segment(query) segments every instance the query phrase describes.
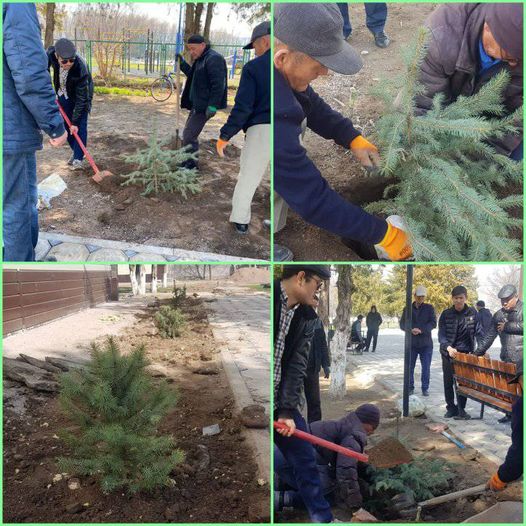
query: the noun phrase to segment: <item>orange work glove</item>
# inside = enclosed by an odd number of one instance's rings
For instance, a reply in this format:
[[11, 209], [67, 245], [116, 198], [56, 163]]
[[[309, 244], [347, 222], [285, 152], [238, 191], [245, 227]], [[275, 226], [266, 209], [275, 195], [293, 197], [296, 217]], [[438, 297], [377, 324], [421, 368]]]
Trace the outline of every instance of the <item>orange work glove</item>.
[[224, 151], [225, 147], [229, 144], [229, 142], [221, 139], [218, 139], [216, 145], [216, 150], [217, 152], [220, 157], [224, 157]]
[[355, 158], [366, 168], [371, 168], [379, 166], [380, 162], [380, 156], [376, 147], [362, 136], [358, 135], [350, 144], [350, 148]]
[[490, 479], [487, 484], [488, 488], [494, 491], [501, 491], [505, 489], [507, 485], [505, 482], [501, 481], [498, 475], [498, 473], [495, 473]]
[[379, 244], [387, 253], [389, 257], [392, 261], [404, 260], [412, 257], [413, 252], [406, 233], [402, 230], [388, 223], [388, 228], [386, 234], [383, 239]]

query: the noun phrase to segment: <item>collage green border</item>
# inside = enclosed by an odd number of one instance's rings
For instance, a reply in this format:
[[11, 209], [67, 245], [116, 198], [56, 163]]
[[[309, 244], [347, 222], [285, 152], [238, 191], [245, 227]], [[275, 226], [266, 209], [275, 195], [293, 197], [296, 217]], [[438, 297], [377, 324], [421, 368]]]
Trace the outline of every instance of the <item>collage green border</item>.
[[[498, 261], [492, 262], [435, 262], [425, 263], [415, 262], [414, 265], [487, 265], [520, 264], [524, 266], [524, 248], [526, 244], [526, 233], [523, 228], [523, 261], [502, 262]], [[70, 265], [87, 266], [119, 264], [125, 264], [122, 262], [41, 262], [37, 264], [48, 269], [58, 265]], [[274, 338], [273, 315], [273, 304], [274, 282], [271, 278], [270, 315], [270, 367], [272, 373], [273, 367], [273, 344]], [[219, 265], [242, 264], [247, 262], [235, 261], [225, 262], [179, 261], [166, 263], [172, 265], [191, 265], [199, 264]], [[412, 4], [431, 3], [435, 4], [450, 3], [462, 3], [452, 0], [445, 0], [438, 2], [431, 0], [414, 1], [410, 0], [387, 0], [387, 4]], [[275, 264], [274, 260], [273, 231], [271, 227], [270, 261], [263, 260], [251, 262], [250, 264], [268, 265], [272, 272]], [[357, 265], [372, 264], [367, 262], [323, 261], [313, 260], [308, 263], [339, 265]], [[271, 161], [271, 170], [270, 215], [272, 222], [274, 217], [274, 204], [272, 199], [274, 186], [273, 179], [273, 165]], [[274, 515], [272, 503], [274, 482], [272, 476], [269, 476], [271, 525], [274, 523]], [[152, 0], [137, 1], [133, 0], [128, 3], [167, 3], [178, 4], [182, 1]], [[100, 0], [65, 0], [57, 3], [105, 3]], [[325, 0], [288, 0], [288, 3], [332, 3]], [[217, 0], [217, 3], [256, 3], [248, 0]], [[273, 401], [272, 374], [269, 375], [270, 404], [273, 408]], [[8, 263], [9, 266], [34, 266], [36, 263]], [[272, 92], [271, 99], [271, 124], [273, 124], [274, 104], [274, 96]], [[273, 125], [271, 125], [271, 160], [273, 156], [273, 146], [274, 134]], [[395, 265], [408, 265], [404, 262], [378, 262], [378, 264]], [[273, 466], [273, 453], [272, 440], [270, 440], [269, 449], [270, 459]], [[0, 513], [3, 518], [3, 491], [0, 495]], [[178, 523], [178, 524], [201, 525], [210, 525], [219, 523], [191, 523]], [[269, 0], [272, 15], [277, 0]], [[2, 319], [3, 296], [0, 300], [0, 323]], [[3, 462], [0, 468], [0, 480], [3, 480]], [[3, 434], [0, 438], [0, 446], [3, 452]], [[494, 3], [509, 3], [504, 0], [494, 0]], [[271, 82], [273, 86], [274, 72], [272, 67], [271, 74]], [[3, 109], [0, 104], [0, 119], [3, 119]], [[300, 265], [302, 262], [287, 262], [287, 264]], [[143, 264], [155, 264], [155, 261], [144, 261]], [[12, 0], [12, 3], [23, 3], [23, 0]], [[115, 526], [122, 523], [100, 523]], [[3, 142], [3, 126], [0, 132], [0, 137]], [[164, 523], [132, 523], [137, 524], [166, 524]], [[3, 425], [3, 406], [0, 410]], [[365, 3], [354, 0], [347, 3]], [[522, 0], [516, 3], [526, 4], [526, 0]], [[48, 0], [43, 0], [36, 3], [48, 3]], [[477, 3], [473, 0], [467, 0], [467, 3]], [[525, 482], [523, 478], [523, 493], [524, 495]], [[0, 241], [4, 235], [0, 231]], [[0, 260], [0, 264], [3, 271], [3, 262]], [[87, 523], [71, 523], [66, 524], [87, 524]], [[523, 176], [523, 194], [525, 184]], [[0, 275], [0, 284], [4, 284]], [[0, 364], [0, 372], [2, 372], [2, 364]], [[525, 509], [523, 498], [523, 514]], [[487, 0], [478, 3], [488, 3]], [[416, 524], [414, 523], [398, 523], [402, 524]], [[432, 523], [439, 525], [445, 523]]]

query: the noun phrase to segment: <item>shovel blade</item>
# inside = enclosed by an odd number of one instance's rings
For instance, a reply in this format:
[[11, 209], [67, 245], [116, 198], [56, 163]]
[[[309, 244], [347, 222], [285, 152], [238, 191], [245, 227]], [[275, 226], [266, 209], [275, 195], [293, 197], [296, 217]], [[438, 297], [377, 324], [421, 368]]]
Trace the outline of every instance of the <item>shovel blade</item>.
[[113, 176], [114, 174], [111, 172], [107, 170], [103, 170], [103, 171], [96, 172], [92, 177], [92, 179], [95, 183], [100, 184], [104, 178]]

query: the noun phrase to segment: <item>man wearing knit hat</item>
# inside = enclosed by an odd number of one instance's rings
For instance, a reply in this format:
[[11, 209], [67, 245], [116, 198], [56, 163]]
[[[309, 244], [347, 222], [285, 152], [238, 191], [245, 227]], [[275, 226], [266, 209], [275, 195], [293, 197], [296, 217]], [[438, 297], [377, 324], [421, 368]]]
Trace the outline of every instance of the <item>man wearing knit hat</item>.
[[[175, 57], [179, 61], [181, 70], [187, 78], [181, 97], [181, 107], [190, 111], [189, 115], [184, 127], [182, 145], [187, 146], [189, 151], [198, 153], [199, 147], [198, 138], [208, 120], [216, 114], [217, 110], [227, 108], [227, 69], [225, 60], [222, 55], [211, 49], [209, 43], [200, 35], [191, 35], [187, 42], [188, 51], [193, 61], [192, 65], [186, 62], [180, 53]], [[195, 168], [198, 164], [193, 160], [189, 160], [184, 163], [187, 168]]]
[[[310, 83], [320, 76], [327, 75], [329, 70], [348, 75], [356, 74], [362, 66], [360, 55], [342, 38], [343, 18], [336, 4], [321, 3], [315, 4], [282, 3], [275, 6], [274, 34], [275, 38], [274, 57], [274, 186], [277, 194], [274, 209], [274, 227], [277, 232], [285, 226], [287, 210], [289, 206], [310, 223], [342, 237], [370, 246], [379, 244], [393, 261], [412, 257], [412, 250], [405, 232], [381, 218], [371, 215], [358, 206], [347, 201], [332, 189], [309, 157], [301, 142], [301, 136], [305, 125], [319, 135], [349, 149], [357, 160], [366, 168], [371, 170], [380, 163], [378, 151], [353, 125], [350, 119], [333, 110], [311, 87]], [[276, 245], [274, 251], [275, 259], [291, 258], [290, 252]]]
[[[507, 70], [511, 78], [504, 95], [504, 103], [509, 114], [523, 105], [523, 74], [522, 70], [523, 50], [523, 3], [462, 3], [441, 5], [430, 15], [426, 23], [431, 32], [427, 54], [421, 65], [420, 80], [424, 86], [425, 93], [417, 97], [416, 102], [422, 113], [432, 108], [432, 97], [439, 93], [444, 94], [444, 104], [452, 103], [460, 96], [470, 96], [476, 93], [492, 78], [502, 70]], [[522, 158], [522, 127], [521, 132], [507, 135], [501, 138], [490, 140], [499, 152], [518, 160]], [[522, 117], [517, 124], [522, 126]]]
[[[324, 494], [331, 501], [339, 498], [349, 509], [357, 509], [361, 507], [363, 498], [360, 489], [357, 460], [316, 445], [317, 463]], [[380, 422], [380, 412], [377, 406], [372, 404], [363, 404], [354, 411], [347, 414], [339, 420], [313, 422], [309, 425], [311, 434], [356, 452], [363, 453], [367, 442], [367, 437], [375, 431]], [[302, 502], [297, 491], [293, 490], [276, 491], [275, 504], [278, 511], [284, 507], [302, 507]], [[281, 481], [294, 488], [294, 481], [291, 475], [291, 469], [279, 452], [275, 452], [275, 459], [276, 471]]]

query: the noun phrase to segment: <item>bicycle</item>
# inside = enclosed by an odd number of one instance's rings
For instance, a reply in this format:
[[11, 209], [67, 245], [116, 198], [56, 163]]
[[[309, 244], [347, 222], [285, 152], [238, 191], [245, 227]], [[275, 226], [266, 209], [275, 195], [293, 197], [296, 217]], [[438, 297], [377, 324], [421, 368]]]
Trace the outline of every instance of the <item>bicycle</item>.
[[155, 100], [159, 102], [163, 102], [169, 99], [173, 92], [177, 89], [175, 85], [175, 80], [176, 72], [172, 71], [167, 74], [163, 75], [159, 78], [155, 79], [152, 83], [150, 87], [150, 91], [151, 95]]

